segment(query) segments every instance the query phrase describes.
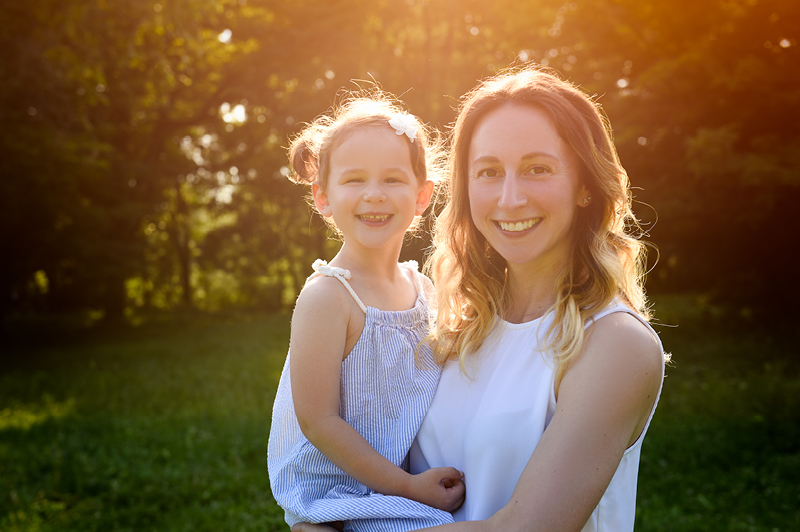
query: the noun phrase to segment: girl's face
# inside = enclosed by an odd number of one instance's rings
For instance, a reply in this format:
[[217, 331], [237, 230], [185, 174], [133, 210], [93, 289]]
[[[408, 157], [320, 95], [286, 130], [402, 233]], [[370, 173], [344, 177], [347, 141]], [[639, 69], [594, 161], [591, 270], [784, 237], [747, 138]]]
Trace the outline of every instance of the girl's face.
[[549, 117], [542, 109], [533, 106], [507, 105], [487, 113], [478, 123], [471, 140], [468, 157], [468, 193], [473, 222], [490, 244], [508, 263], [510, 268], [560, 269], [568, 265], [572, 224], [578, 207], [585, 206], [584, 200], [590, 195], [580, 179], [578, 161], [571, 148], [561, 139]]
[[397, 246], [398, 254], [405, 233], [417, 215], [421, 215], [428, 206], [433, 189], [433, 183], [429, 181], [420, 184], [413, 170], [406, 139], [398, 135], [388, 126], [365, 126], [355, 130], [331, 151], [327, 186], [324, 190], [314, 183], [312, 190], [316, 207], [323, 216], [332, 218], [343, 235], [346, 245], [368, 248], [382, 248], [388, 245]]

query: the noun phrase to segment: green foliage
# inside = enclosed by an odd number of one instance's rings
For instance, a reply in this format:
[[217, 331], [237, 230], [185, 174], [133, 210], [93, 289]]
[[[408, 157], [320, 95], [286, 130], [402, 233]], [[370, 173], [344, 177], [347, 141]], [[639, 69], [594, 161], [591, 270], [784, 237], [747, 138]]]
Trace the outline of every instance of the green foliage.
[[[482, 78], [512, 64], [530, 62], [550, 66], [596, 95], [611, 118], [622, 159], [636, 188], [637, 211], [664, 257], [648, 281], [651, 290], [661, 292], [701, 291], [722, 302], [761, 313], [794, 314], [800, 293], [796, 283], [774, 291], [768, 281], [792, 276], [793, 261], [771, 259], [798, 245], [797, 232], [776, 230], [791, 225], [792, 200], [800, 187], [800, 127], [791, 114], [799, 102], [800, 5], [794, 0], [734, 0], [721, 2], [604, 0], [590, 2], [438, 0], [372, 1], [181, 0], [131, 4], [120, 0], [64, 1], [6, 2], [0, 9], [3, 18], [0, 111], [5, 127], [0, 132], [0, 223], [4, 227], [3, 248], [14, 260], [0, 263], [0, 310], [4, 315], [98, 309], [108, 317], [155, 308], [197, 307], [205, 310], [232, 306], [266, 309], [290, 306], [314, 258], [332, 254], [323, 222], [311, 214], [302, 199], [304, 190], [287, 182], [285, 146], [300, 126], [331, 106], [340, 90], [375, 81], [403, 98], [411, 111], [442, 130], [453, 121], [458, 98]], [[426, 235], [407, 251], [420, 260], [429, 241]], [[36, 288], [35, 272], [43, 272], [50, 285], [46, 295]]]

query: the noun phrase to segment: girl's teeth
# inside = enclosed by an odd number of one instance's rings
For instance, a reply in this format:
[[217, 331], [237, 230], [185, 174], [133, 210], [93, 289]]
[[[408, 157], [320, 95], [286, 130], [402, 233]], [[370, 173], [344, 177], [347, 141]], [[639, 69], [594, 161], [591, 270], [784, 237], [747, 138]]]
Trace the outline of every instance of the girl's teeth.
[[360, 215], [359, 217], [364, 220], [369, 221], [384, 221], [388, 219], [390, 215], [386, 214], [388, 215]]
[[534, 219], [531, 219], [514, 223], [504, 222], [499, 222], [501, 229], [505, 231], [517, 232], [529, 229], [536, 223], [539, 221], [539, 217]]

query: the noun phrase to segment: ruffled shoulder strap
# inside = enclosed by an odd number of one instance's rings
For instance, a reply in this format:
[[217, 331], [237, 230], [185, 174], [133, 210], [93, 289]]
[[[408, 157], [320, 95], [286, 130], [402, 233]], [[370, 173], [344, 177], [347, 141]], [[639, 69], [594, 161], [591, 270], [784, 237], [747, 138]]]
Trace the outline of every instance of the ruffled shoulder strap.
[[329, 266], [326, 260], [318, 259], [311, 265], [315, 273], [308, 278], [307, 282], [319, 276], [333, 277], [339, 280], [349, 292], [363, 312], [367, 313], [367, 308], [347, 281], [351, 278], [351, 274], [349, 270], [337, 267]]

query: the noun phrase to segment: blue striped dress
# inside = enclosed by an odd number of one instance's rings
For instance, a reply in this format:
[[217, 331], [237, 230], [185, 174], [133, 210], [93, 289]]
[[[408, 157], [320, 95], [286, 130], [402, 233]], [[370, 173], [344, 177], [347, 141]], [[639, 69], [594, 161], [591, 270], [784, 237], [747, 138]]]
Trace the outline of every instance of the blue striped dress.
[[[314, 263], [315, 275], [328, 275], [340, 280], [367, 315], [362, 335], [341, 366], [340, 415], [364, 437], [377, 451], [394, 464], [405, 468], [408, 452], [433, 396], [441, 371], [433, 361], [430, 349], [423, 347], [416, 363], [415, 352], [420, 341], [427, 335], [429, 326], [427, 293], [432, 289], [430, 281], [418, 272], [416, 263], [411, 261], [402, 265], [414, 271], [418, 293], [414, 308], [404, 311], [384, 311], [364, 306], [347, 281], [351, 274], [346, 270], [327, 266], [322, 260]], [[297, 422], [291, 393], [289, 355], [283, 369], [274, 405], [268, 448], [268, 468], [272, 492], [277, 502], [285, 511], [285, 519], [290, 526], [301, 521], [316, 523], [344, 521], [346, 531], [371, 532], [404, 531], [453, 522], [451, 514], [403, 497], [381, 495], [349, 477], [329, 460], [304, 437]]]

